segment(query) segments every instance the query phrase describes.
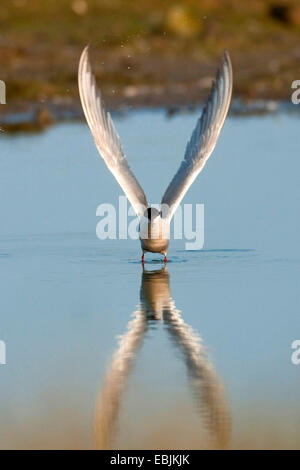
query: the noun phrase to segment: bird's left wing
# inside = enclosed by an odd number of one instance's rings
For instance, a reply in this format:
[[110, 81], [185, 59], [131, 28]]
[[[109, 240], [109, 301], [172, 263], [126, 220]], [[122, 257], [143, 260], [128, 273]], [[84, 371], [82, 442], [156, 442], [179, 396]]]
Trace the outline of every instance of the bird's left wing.
[[185, 155], [180, 167], [169, 185], [162, 199], [162, 208], [163, 216], [170, 220], [185, 194], [205, 164], [215, 147], [220, 132], [224, 123], [229, 108], [232, 91], [232, 69], [229, 55], [226, 51], [222, 59], [221, 67], [217, 74], [216, 80], [212, 85], [210, 93], [190, 140], [187, 145]]
[[82, 53], [79, 64], [78, 77], [79, 91], [83, 110], [95, 142], [97, 149], [104, 160], [108, 168], [117, 180], [138, 216], [142, 216], [148, 205], [146, 197], [143, 190], [131, 170], [125, 157], [121, 144], [120, 139], [117, 133], [110, 115], [104, 107], [100, 92], [97, 88], [95, 77], [92, 71], [89, 59], [88, 50], [88, 45]]

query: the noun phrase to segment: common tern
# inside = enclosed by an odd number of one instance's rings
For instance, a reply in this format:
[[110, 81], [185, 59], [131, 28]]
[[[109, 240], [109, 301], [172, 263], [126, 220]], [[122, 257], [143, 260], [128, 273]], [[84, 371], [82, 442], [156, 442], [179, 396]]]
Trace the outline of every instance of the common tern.
[[106, 110], [100, 92], [97, 88], [96, 80], [91, 68], [87, 46], [83, 51], [80, 59], [78, 74], [79, 91], [83, 110], [97, 148], [105, 163], [120, 185], [137, 215], [139, 219], [139, 234], [142, 251], [142, 262], [144, 262], [144, 252], [151, 252], [164, 254], [164, 262], [166, 262], [170, 236], [170, 223], [175, 211], [189, 188], [205, 165], [215, 146], [229, 109], [232, 92], [232, 68], [229, 53], [225, 52], [215, 79], [212, 83], [211, 89], [195, 128], [187, 145], [184, 157], [178, 170], [166, 190], [162, 198], [160, 211], [149, 205], [143, 190], [130, 168], [122, 148], [121, 142], [110, 115]]

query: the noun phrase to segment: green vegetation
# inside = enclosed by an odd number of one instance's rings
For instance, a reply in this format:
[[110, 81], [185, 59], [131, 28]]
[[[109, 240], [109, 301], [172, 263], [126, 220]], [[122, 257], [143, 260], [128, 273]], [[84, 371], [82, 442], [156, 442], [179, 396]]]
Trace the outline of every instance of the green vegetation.
[[235, 94], [244, 97], [264, 97], [283, 98], [289, 95], [291, 81], [300, 77], [298, 66], [300, 51], [300, 3], [296, 0], [250, 0], [246, 1], [236, 0], [125, 0], [1, 0], [0, 9], [0, 78], [7, 83], [8, 103], [16, 103], [63, 98], [69, 100], [77, 95], [77, 65], [81, 50], [88, 42], [93, 46], [95, 70], [109, 100], [121, 103], [130, 92], [129, 86], [168, 87], [175, 84], [190, 87], [202, 77], [210, 75], [224, 49], [228, 49], [232, 55], [235, 67]]

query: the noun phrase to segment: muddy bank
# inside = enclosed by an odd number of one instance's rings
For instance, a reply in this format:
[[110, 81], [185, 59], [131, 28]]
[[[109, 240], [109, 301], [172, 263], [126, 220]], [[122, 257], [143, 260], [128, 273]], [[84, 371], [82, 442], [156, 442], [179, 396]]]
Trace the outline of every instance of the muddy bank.
[[81, 118], [77, 84], [77, 71], [79, 58], [84, 46], [89, 42], [93, 67], [106, 104], [110, 109], [122, 111], [132, 107], [163, 107], [171, 113], [179, 109], [191, 108], [201, 105], [207, 94], [224, 50], [229, 50], [232, 59], [234, 72], [234, 99], [244, 103], [243, 109], [248, 112], [250, 102], [290, 101], [292, 81], [300, 79], [300, 8], [295, 0], [260, 0], [219, 2], [215, 0], [187, 1], [178, 0], [175, 6], [173, 1], [167, 0], [163, 3], [153, 1], [128, 2], [121, 0], [114, 2], [100, 2], [96, 0], [62, 0], [42, 4], [37, 0], [2, 0], [0, 7], [0, 79], [6, 83], [7, 105], [0, 105], [0, 126], [6, 130], [38, 129], [60, 120]]
[[[0, 119], [0, 131], [4, 133], [35, 132], [40, 132], [52, 125], [62, 122], [85, 121], [80, 102], [75, 100], [71, 102], [49, 103], [41, 105], [37, 103], [32, 103], [22, 110], [22, 107], [18, 106], [11, 112], [3, 113]], [[243, 116], [285, 113], [299, 113], [300, 117], [300, 105], [296, 106], [291, 101], [257, 100], [244, 101], [239, 99], [233, 100], [230, 108], [229, 115], [234, 116]], [[170, 99], [171, 103], [163, 105], [159, 102], [155, 105], [153, 101], [147, 104], [147, 108], [160, 109], [164, 109], [169, 118], [179, 113], [193, 112], [194, 110], [199, 108], [199, 115], [200, 111], [201, 102], [191, 104], [186, 101], [179, 102], [174, 106], [174, 101]], [[108, 107], [112, 113], [119, 113], [124, 116], [133, 109], [145, 108], [145, 102], [141, 96], [139, 100], [129, 100], [126, 102], [122, 101], [121, 106], [116, 100]]]
[[[220, 60], [220, 55], [216, 58], [204, 59], [193, 54], [185, 56], [181, 55], [174, 57], [159, 55], [129, 54], [127, 49], [125, 55], [117, 49], [113, 52], [93, 47], [91, 51], [91, 58], [98, 83], [108, 108], [117, 111], [123, 111], [131, 108], [154, 107], [164, 107], [171, 113], [179, 109], [193, 108], [202, 104], [207, 95]], [[0, 127], [6, 131], [35, 130], [61, 120], [82, 118], [77, 86], [77, 69], [81, 48], [75, 47], [68, 50], [68, 58], [61, 67], [68, 71], [66, 83], [62, 85], [57, 77], [57, 70], [62, 59], [58, 56], [52, 69], [53, 81], [50, 86], [47, 65], [36, 58], [19, 63], [18, 69], [14, 71], [20, 81], [17, 88], [12, 70], [8, 70], [6, 105], [0, 105]], [[249, 52], [245, 54], [231, 53], [234, 71], [234, 99], [240, 103], [239, 108], [242, 112], [264, 107], [263, 103], [275, 101], [290, 101], [292, 92], [291, 83], [300, 77], [299, 59], [300, 55], [300, 44], [292, 47], [282, 45], [281, 49]], [[40, 91], [36, 84], [37, 75], [41, 76], [39, 84]], [[62, 58], [66, 54], [65, 50], [60, 52]], [[254, 106], [252, 102], [261, 103]]]

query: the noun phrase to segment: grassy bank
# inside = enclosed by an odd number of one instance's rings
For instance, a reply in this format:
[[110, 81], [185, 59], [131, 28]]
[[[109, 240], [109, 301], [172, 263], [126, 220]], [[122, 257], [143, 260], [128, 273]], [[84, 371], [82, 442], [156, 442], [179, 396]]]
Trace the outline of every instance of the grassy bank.
[[9, 106], [25, 107], [33, 103], [62, 103], [67, 106], [77, 104], [77, 65], [82, 48], [89, 42], [92, 47], [95, 70], [107, 101], [112, 106], [118, 107], [123, 104], [144, 105], [164, 105], [198, 103], [206, 93], [220, 56], [224, 49], [228, 49], [232, 55], [235, 71], [234, 95], [244, 98], [262, 98], [287, 99], [290, 95], [292, 81], [300, 78], [300, 5], [295, 1], [248, 0], [243, 2], [236, 0], [188, 0], [184, 1], [130, 0], [2, 0], [0, 7], [0, 78], [6, 82], [8, 107], [2, 106], [0, 112], [5, 112]]

